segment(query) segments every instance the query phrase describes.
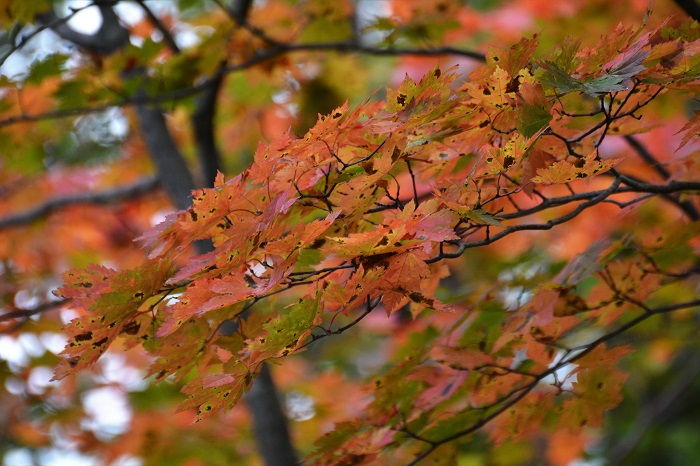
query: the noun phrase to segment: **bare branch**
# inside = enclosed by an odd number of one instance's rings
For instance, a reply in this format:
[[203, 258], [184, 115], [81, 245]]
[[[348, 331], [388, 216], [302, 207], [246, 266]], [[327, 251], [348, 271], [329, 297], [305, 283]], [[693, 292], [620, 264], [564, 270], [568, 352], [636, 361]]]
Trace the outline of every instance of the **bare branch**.
[[0, 59], [0, 65], [1, 67], [12, 54], [21, 49], [31, 40], [37, 35], [47, 29], [51, 29], [65, 23], [82, 10], [93, 6], [93, 4], [89, 4], [76, 8], [72, 8], [70, 14], [62, 18], [53, 17], [53, 19], [47, 18], [49, 21], [35, 28], [30, 32], [21, 36], [20, 42], [15, 42], [22, 26], [18, 24], [15, 25], [10, 35], [11, 43], [11, 47]]
[[181, 52], [174, 38], [170, 32], [163, 23], [153, 12], [145, 3], [143, 0], [135, 0], [144, 11], [149, 20], [158, 30], [162, 35], [165, 42], [170, 49], [173, 53], [177, 54]]
[[159, 178], [163, 187], [177, 208], [183, 210], [187, 209], [191, 203], [190, 194], [195, 188], [194, 181], [182, 155], [167, 127], [165, 119], [160, 108], [151, 106], [137, 105], [138, 122], [142, 136], [152, 159], [157, 169]]
[[61, 197], [52, 199], [43, 204], [28, 209], [21, 212], [0, 218], [0, 229], [20, 226], [28, 224], [40, 219], [62, 208], [73, 205], [86, 204], [108, 205], [126, 201], [142, 196], [156, 189], [159, 185], [158, 179], [154, 177], [142, 179], [131, 185], [92, 193], [82, 193], [77, 195]]
[[[670, 179], [671, 174], [649, 151], [639, 140], [630, 135], [624, 137], [628, 143], [644, 161], [648, 164], [665, 180]], [[675, 196], [664, 196], [669, 200], [674, 203], [691, 219], [695, 221], [700, 220], [700, 213], [694, 205], [689, 200], [681, 201]]]
[[[335, 43], [299, 44], [282, 45], [263, 51], [240, 63], [226, 66], [223, 70], [225, 74], [241, 71], [289, 53], [311, 51], [331, 51], [381, 56], [434, 56], [453, 55], [466, 57], [481, 61], [485, 59], [482, 53], [448, 47], [432, 49], [383, 49], [367, 47], [348, 42]], [[114, 107], [124, 107], [143, 104], [151, 104], [175, 101], [193, 96], [209, 88], [210, 80], [206, 80], [186, 88], [154, 95], [139, 94], [112, 102], [93, 106], [58, 110], [34, 114], [23, 114], [0, 119], [0, 127], [26, 122], [32, 122], [95, 113]]]
[[0, 314], [0, 323], [12, 320], [16, 321], [7, 326], [0, 329], [0, 334], [9, 334], [21, 328], [32, 316], [59, 308], [66, 303], [66, 300], [59, 300], [55, 301], [49, 301], [29, 309], [16, 309]]
[[700, 6], [696, 0], [674, 0], [674, 3], [682, 9], [685, 13], [696, 21], [700, 21]]
[[253, 0], [234, 0], [231, 6], [227, 9], [236, 20], [240, 23], [245, 23], [253, 3]]
[[222, 84], [224, 76], [222, 72], [218, 72], [212, 79], [207, 82], [208, 86], [198, 98], [196, 102], [196, 107], [191, 119], [194, 132], [198, 158], [199, 162], [203, 185], [206, 187], [212, 187], [218, 171], [221, 171], [221, 156], [216, 143], [214, 124], [214, 117], [216, 113], [217, 96]]
[[96, 53], [105, 55], [110, 54], [122, 48], [129, 43], [129, 30], [120, 24], [118, 17], [112, 8], [114, 2], [100, 1], [95, 3], [102, 17], [102, 23], [99, 29], [95, 33], [91, 34], [80, 33], [69, 26], [66, 19], [58, 19], [54, 12], [48, 12], [37, 15], [37, 20], [49, 27], [58, 35], [62, 38], [79, 46], [90, 50]]
[[670, 173], [648, 150], [640, 141], [631, 135], [627, 135], [623, 137], [629, 145], [636, 151], [638, 155], [658, 173], [664, 179], [670, 179]]

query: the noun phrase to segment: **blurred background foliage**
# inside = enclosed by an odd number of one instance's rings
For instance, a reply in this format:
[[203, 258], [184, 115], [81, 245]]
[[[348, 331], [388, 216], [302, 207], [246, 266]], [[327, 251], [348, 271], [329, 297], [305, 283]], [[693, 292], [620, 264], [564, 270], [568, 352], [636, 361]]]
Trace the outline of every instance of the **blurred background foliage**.
[[[172, 0], [115, 2], [115, 10], [130, 32], [128, 47], [107, 57], [76, 47], [42, 26], [37, 16], [53, 8], [59, 16], [72, 16], [71, 25], [93, 31], [100, 18], [91, 2], [1, 0], [0, 5], [0, 298], [3, 313], [0, 349], [0, 453], [6, 466], [30, 464], [214, 465], [259, 464], [245, 406], [193, 425], [191, 412], [173, 413], [182, 396], [169, 380], [157, 385], [143, 379], [146, 356], [136, 349], [123, 352], [117, 345], [98, 363], [94, 371], [55, 382], [49, 381], [64, 343], [61, 328], [77, 311], [57, 304], [52, 293], [66, 269], [97, 263], [116, 268], [135, 267], [144, 257], [133, 239], [164, 218], [174, 207], [153, 181], [155, 171], [134, 118], [133, 104], [144, 89], [168, 111], [168, 125], [198, 181], [196, 145], [189, 122], [203, 83], [224, 66], [227, 72], [218, 95], [215, 126], [222, 167], [228, 177], [240, 172], [250, 161], [259, 141], [268, 141], [289, 130], [300, 136], [323, 115], [347, 101], [352, 105], [385, 97], [385, 87], [396, 87], [406, 75], [418, 79], [437, 64], [465, 75], [480, 63], [466, 54], [379, 53], [375, 50], [427, 50], [447, 47], [481, 53], [516, 42], [522, 37], [537, 34], [543, 50], [550, 50], [571, 35], [590, 47], [618, 24], [640, 24], [648, 6], [646, 0], [575, 0], [564, 2], [537, 0], [422, 1], [418, 0], [277, 0], [255, 1], [242, 27], [220, 1]], [[565, 433], [548, 447], [536, 442], [507, 442], [495, 449], [479, 434], [455, 454], [459, 466], [563, 464], [695, 465], [699, 441], [700, 358], [697, 347], [697, 315], [681, 316], [661, 315], [620, 338], [639, 350], [622, 360], [629, 376], [622, 405], [607, 414], [604, 430], [590, 432], [584, 458], [570, 458]], [[375, 315], [363, 322], [362, 329], [324, 340], [272, 371], [283, 393], [296, 447], [304, 454], [313, 449], [313, 441], [338, 421], [358, 413], [366, 396], [357, 382], [384, 365], [411, 332], [411, 319], [401, 315], [391, 320]], [[586, 245], [605, 234], [624, 235], [626, 231], [608, 231], [598, 218], [582, 217], [573, 225], [542, 236], [528, 235], [473, 252], [449, 263], [452, 275], [442, 283], [437, 296], [454, 302], [487, 293], [499, 286], [502, 294], [492, 305], [505, 309], [543, 278], [553, 276]], [[665, 162], [690, 154], [692, 147], [676, 154], [677, 132], [698, 105], [690, 93], [685, 100], [659, 98], [650, 104], [645, 123], [660, 126], [639, 138]], [[668, 222], [678, 214], [658, 202], [643, 206], [633, 219], [637, 226]], [[653, 16], [679, 22], [685, 16], [672, 1], [657, 1]], [[627, 149], [613, 138], [603, 148], [609, 156]], [[104, 202], [62, 202], [106, 192]], [[277, 44], [301, 44], [298, 51], [283, 51]], [[159, 26], [164, 27], [177, 47], [169, 43]], [[159, 19], [160, 25], [148, 18], [149, 10]], [[121, 190], [141, 183], [144, 189]], [[696, 22], [688, 34], [698, 35]]]

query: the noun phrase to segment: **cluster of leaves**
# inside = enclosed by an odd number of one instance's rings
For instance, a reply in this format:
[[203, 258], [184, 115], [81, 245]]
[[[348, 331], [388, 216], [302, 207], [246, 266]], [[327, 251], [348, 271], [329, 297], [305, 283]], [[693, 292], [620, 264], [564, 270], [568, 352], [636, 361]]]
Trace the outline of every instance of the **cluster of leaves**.
[[[521, 287], [517, 306], [507, 306], [497, 293], [515, 289], [510, 283], [483, 290], [480, 300], [439, 299], [441, 285], [451, 272], [445, 259], [460, 257], [472, 248], [504, 245], [502, 240], [567, 223], [587, 210], [600, 215], [610, 205], [628, 209], [658, 193], [681, 209], [692, 209], [678, 194], [698, 189], [698, 183], [669, 175], [666, 184], [647, 183], [624, 173], [625, 159], [604, 157], [600, 145], [609, 135], [627, 136], [646, 131], [639, 112], [663, 93], [697, 89], [700, 62], [694, 52], [699, 42], [692, 29], [620, 27], [588, 49], [571, 39], [553, 52], [538, 52], [536, 37], [488, 54], [487, 63], [462, 80], [455, 70], [435, 68], [418, 82], [408, 78], [379, 101], [367, 101], [352, 108], [346, 103], [323, 117], [300, 139], [289, 134], [259, 145], [250, 168], [227, 181], [220, 174], [214, 187], [195, 191], [191, 208], [174, 214], [140, 239], [149, 251], [148, 260], [136, 269], [116, 272], [100, 267], [66, 273], [60, 294], [88, 313], [67, 325], [70, 340], [56, 378], [89, 368], [118, 336], [129, 346], [140, 345], [154, 358], [149, 373], [157, 379], [187, 380], [183, 390], [188, 398], [179, 409], [195, 408], [199, 419], [236, 405], [266, 362], [281, 362], [317, 341], [349, 330], [376, 310], [390, 316], [407, 312], [420, 326], [411, 330], [387, 367], [372, 375], [363, 415], [339, 425], [319, 441], [310, 459], [319, 464], [367, 464], [389, 458], [413, 464], [439, 449], [443, 458], [456, 456], [459, 440], [485, 427], [495, 444], [543, 435], [562, 443], [601, 423], [603, 412], [619, 403], [626, 375], [615, 367], [630, 348], [606, 345], [613, 337], [655, 316], [699, 305], [691, 291], [697, 276], [697, 228], [666, 236], [630, 233], [614, 241], [597, 243], [563, 267], [549, 264], [546, 275]], [[212, 241], [213, 251], [188, 259], [189, 247], [197, 241]], [[683, 145], [695, 137], [695, 123], [687, 124]]]

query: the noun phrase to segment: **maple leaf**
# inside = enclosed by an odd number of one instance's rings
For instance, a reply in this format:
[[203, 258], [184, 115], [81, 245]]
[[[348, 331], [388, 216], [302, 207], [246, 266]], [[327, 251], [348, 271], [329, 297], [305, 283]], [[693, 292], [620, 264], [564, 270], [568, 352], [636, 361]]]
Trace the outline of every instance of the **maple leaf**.
[[[550, 85], [563, 93], [576, 91], [595, 96], [629, 89], [631, 79], [648, 68], [642, 64], [649, 55], [651, 51], [643, 49], [648, 45], [648, 33], [632, 44], [625, 46], [623, 51], [599, 68], [605, 73], [595, 77], [583, 79], [569, 73], [566, 68], [562, 68], [560, 64], [546, 60], [540, 63], [540, 67], [546, 72], [540, 76], [540, 81]], [[631, 31], [621, 29], [616, 32], [619, 40], [623, 41], [627, 40], [628, 36], [633, 35]]]
[[563, 288], [558, 291], [558, 298], [556, 301], [553, 311], [553, 315], [556, 317], [563, 317], [578, 314], [576, 313], [585, 312], [590, 310], [585, 300], [580, 296], [571, 292], [571, 289]]
[[555, 157], [549, 152], [539, 149], [535, 143], [533, 148], [531, 147], [522, 163], [523, 167], [523, 179], [526, 183], [522, 190], [531, 198], [532, 198], [534, 191], [534, 183], [531, 181], [536, 177], [537, 170], [547, 168], [555, 161]]
[[499, 110], [504, 110], [514, 105], [515, 88], [511, 89], [511, 85], [512, 77], [508, 72], [499, 66], [496, 67], [492, 74], [481, 81], [468, 84], [466, 87], [468, 94], [487, 107]]
[[500, 416], [496, 418], [489, 435], [490, 440], [497, 446], [502, 444], [507, 441], [522, 440], [530, 440], [535, 436], [553, 404], [553, 397], [547, 393], [535, 393], [531, 392], [515, 406], [508, 409]]
[[72, 298], [76, 305], [84, 306], [88, 314], [73, 320], [64, 328], [70, 340], [60, 355], [66, 356], [57, 367], [53, 379], [58, 380], [74, 372], [92, 367], [123, 329], [139, 312], [141, 305], [159, 290], [172, 272], [171, 262], [167, 260], [148, 260], [137, 269], [118, 272], [94, 265], [83, 272], [69, 272], [64, 275], [66, 284], [58, 291], [59, 295]]
[[602, 424], [604, 412], [618, 405], [622, 399], [621, 390], [628, 376], [614, 367], [619, 358], [628, 353], [629, 349], [625, 347], [617, 347], [608, 350], [601, 344], [588, 354], [577, 361], [578, 366], [575, 371], [576, 379], [573, 383], [573, 389], [577, 395], [567, 400], [562, 407], [563, 414], [560, 419], [560, 425], [570, 430], [575, 431], [583, 427], [598, 427]]
[[620, 159], [608, 159], [604, 161], [598, 159], [596, 154], [593, 153], [586, 157], [579, 159], [572, 163], [565, 160], [557, 161], [552, 164], [546, 169], [542, 168], [537, 170], [538, 176], [532, 178], [531, 182], [538, 183], [553, 184], [566, 183], [580, 179], [598, 175], [608, 170], [618, 163]]
[[522, 99], [517, 119], [518, 123], [518, 131], [526, 138], [530, 138], [541, 130], [546, 127], [552, 118], [551, 111], [551, 107], [540, 84], [523, 83], [520, 87], [518, 96]]
[[371, 232], [353, 233], [346, 237], [328, 237], [334, 246], [329, 246], [329, 252], [332, 252], [343, 258], [365, 257], [393, 252], [404, 248], [405, 244], [401, 242], [405, 234], [405, 231], [396, 231], [386, 225]]
[[248, 346], [248, 360], [253, 364], [270, 358], [283, 357], [297, 350], [311, 333], [312, 328], [320, 323], [320, 314], [322, 310], [321, 301], [321, 294], [317, 292], [314, 297], [309, 296], [300, 299], [297, 303], [287, 306], [287, 311], [279, 315], [269, 322], [263, 325], [265, 332], [250, 342]]
[[327, 216], [323, 219], [314, 220], [308, 223], [301, 223], [295, 226], [294, 230], [280, 239], [268, 242], [263, 248], [265, 252], [274, 255], [282, 256], [298, 249], [303, 249], [307, 247], [311, 244], [330, 227], [340, 214], [340, 211], [335, 211]]
[[523, 158], [527, 152], [528, 146], [526, 140], [521, 133], [517, 133], [507, 141], [503, 147], [487, 147], [485, 160], [488, 168], [486, 174], [494, 174], [504, 172], [521, 163]]
[[[192, 282], [185, 291], [178, 299], [177, 303], [170, 308], [168, 316], [158, 330], [157, 336], [162, 337], [172, 332], [190, 317], [199, 317], [206, 313], [241, 303], [249, 299], [266, 294], [279, 285], [292, 271], [297, 258], [295, 253], [283, 260], [273, 256], [270, 262], [277, 262], [271, 272], [263, 277], [259, 277], [250, 272], [250, 266], [246, 264], [236, 271], [211, 278], [200, 278]], [[231, 317], [235, 316], [237, 312], [231, 311]]]
[[676, 134], [684, 133], [683, 137], [679, 145], [675, 151], [678, 151], [689, 143], [689, 142], [697, 140], [700, 135], [700, 110], [694, 110], [694, 117], [689, 120]]
[[428, 265], [415, 254], [408, 250], [407, 252], [395, 255], [387, 259], [387, 266], [382, 278], [385, 283], [381, 286], [385, 291], [383, 302], [388, 315], [399, 308], [403, 300], [398, 297], [401, 295], [410, 295], [414, 293], [420, 294], [421, 286], [424, 280], [430, 276], [430, 269]]
[[235, 406], [246, 391], [251, 387], [255, 374], [242, 369], [238, 372], [230, 374], [212, 374], [197, 378], [189, 382], [182, 388], [182, 392], [189, 398], [178, 406], [178, 412], [197, 407], [196, 414], [196, 422], [200, 421], [217, 411], [221, 410], [228, 411]]
[[524, 68], [528, 63], [533, 55], [538, 45], [536, 33], [532, 38], [521, 38], [518, 43], [504, 49], [490, 49], [486, 59], [487, 63], [491, 65], [496, 65], [502, 68], [512, 76], [516, 76], [520, 70]]
[[478, 410], [470, 409], [463, 410], [465, 411], [452, 414], [444, 418], [439, 420], [421, 432], [421, 437], [429, 440], [445, 438], [449, 437], [464, 428], [464, 426], [473, 425], [479, 419]]
[[449, 84], [459, 77], [454, 71], [456, 67], [450, 68], [443, 72], [436, 66], [417, 83], [408, 76], [404, 79], [397, 89], [387, 89], [386, 110], [395, 112], [404, 120], [416, 111], [420, 114], [419, 119], [429, 119], [431, 115], [437, 115], [436, 110], [440, 112], [438, 103], [446, 101], [449, 94]]
[[317, 121], [313, 127], [308, 130], [308, 135], [320, 138], [328, 134], [333, 134], [337, 128], [339, 120], [348, 112], [349, 105], [346, 100], [343, 105], [334, 109], [329, 115], [320, 115]]
[[561, 93], [566, 93], [584, 90], [584, 85], [577, 79], [571, 76], [555, 62], [544, 60], [546, 61], [539, 62], [539, 68], [545, 71], [539, 77], [540, 82], [547, 84], [558, 90]]
[[101, 293], [110, 288], [109, 279], [113, 277], [117, 272], [106, 267], [93, 264], [82, 270], [72, 270], [63, 274], [62, 278], [64, 284], [54, 292], [56, 296], [72, 300], [74, 305], [88, 310]]
[[368, 264], [367, 270], [361, 261], [356, 270], [352, 272], [349, 278], [342, 279], [341, 272], [329, 276], [327, 280], [324, 295], [325, 303], [332, 312], [342, 311], [347, 313], [361, 305], [365, 304], [367, 299], [376, 297], [380, 295], [381, 278], [386, 267], [376, 264]]
[[151, 338], [143, 345], [150, 355], [155, 358], [148, 371], [148, 376], [154, 375], [157, 383], [172, 375], [174, 380], [179, 382], [195, 368], [207, 361], [206, 344], [211, 332], [210, 324], [204, 319], [196, 319], [192, 318], [183, 323], [168, 339], [162, 338]]
[[431, 356], [438, 362], [459, 370], [472, 370], [479, 367], [496, 363], [496, 358], [491, 354], [466, 347], [462, 347], [439, 345], [434, 348], [431, 352]]
[[181, 212], [173, 212], [166, 215], [165, 219], [154, 227], [135, 238], [135, 241], [141, 244], [141, 246], [148, 250], [148, 255], [149, 259], [154, 259], [166, 253], [174, 248], [182, 239], [183, 234], [176, 232], [174, 226]]
[[367, 460], [371, 461], [376, 455], [376, 449], [372, 448], [369, 440], [373, 433], [372, 427], [361, 421], [346, 421], [335, 425], [334, 429], [317, 439], [314, 445], [316, 449], [307, 456], [306, 460], [312, 461], [316, 464], [322, 464], [328, 466], [342, 466], [347, 465], [348, 461], [357, 462]]
[[445, 209], [439, 209], [440, 202], [435, 198], [421, 204], [415, 211], [414, 216], [418, 220], [410, 228], [409, 226], [407, 233], [413, 234], [414, 238], [425, 241], [433, 241], [438, 242], [454, 240], [458, 240], [459, 236], [454, 232], [454, 225], [456, 225], [458, 218], [453, 211]]

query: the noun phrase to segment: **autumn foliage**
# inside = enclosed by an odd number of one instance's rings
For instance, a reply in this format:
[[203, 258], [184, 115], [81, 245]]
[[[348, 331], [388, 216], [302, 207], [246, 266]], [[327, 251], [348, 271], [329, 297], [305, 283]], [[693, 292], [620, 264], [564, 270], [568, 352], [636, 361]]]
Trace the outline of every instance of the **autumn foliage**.
[[[178, 415], [201, 423], [177, 429], [210, 429], [247, 420], [238, 406], [266, 364], [286, 390], [316, 399], [315, 419], [292, 430], [307, 464], [460, 464], [474, 444], [493, 459], [510, 449], [511, 458], [495, 464], [527, 464], [539, 461], [562, 466], [584, 455], [604, 426], [605, 414], [623, 400], [634, 354], [667, 354], [659, 364], [687, 348], [676, 328], [696, 328], [698, 272], [698, 116], [682, 110], [698, 89], [698, 25], [679, 14], [667, 20], [641, 12], [635, 22], [614, 24], [598, 38], [561, 37], [555, 46], [547, 32], [494, 40], [480, 65], [459, 66], [421, 59], [422, 77], [408, 77], [374, 95], [337, 102], [306, 130], [286, 131], [257, 144], [250, 165], [238, 173], [218, 173], [213, 186], [192, 191], [190, 208], [172, 212], [154, 228], [135, 228], [146, 256], [118, 266], [90, 265], [66, 271], [55, 293], [77, 313], [64, 330], [69, 337], [53, 379], [72, 381], [114, 350], [128, 349], [153, 384], [180, 388]], [[296, 9], [281, 1], [253, 7], [247, 28], [214, 11], [203, 17], [229, 28], [226, 52], [198, 47], [189, 56], [161, 50], [144, 57], [129, 49], [100, 59], [106, 77], [128, 94], [130, 82], [123, 69], [140, 60], [163, 74], [166, 85], [185, 88], [199, 78], [184, 74], [180, 57], [202, 62], [196, 70], [202, 77], [216, 72], [221, 60], [254, 74], [298, 73], [282, 52], [285, 44], [313, 44], [353, 13], [350, 3], [311, 1]], [[421, 50], [462, 43], [478, 27], [469, 8], [453, 1], [434, 8], [426, 2], [393, 2], [393, 16], [379, 17], [367, 29], [384, 32], [384, 51], [425, 36], [435, 43]], [[228, 108], [225, 140], [245, 144], [235, 128], [247, 118]], [[116, 441], [110, 454], [128, 452], [155, 464], [167, 453], [142, 453]], [[294, 15], [306, 15], [302, 33], [285, 25]], [[123, 143], [123, 151], [144, 152], [137, 140]], [[256, 69], [255, 53], [271, 57]], [[137, 155], [112, 164], [138, 164]], [[144, 409], [137, 418], [147, 424], [150, 410]], [[44, 92], [60, 93], [67, 80]], [[270, 119], [274, 105], [259, 114]], [[184, 146], [193, 142], [175, 131]], [[33, 107], [22, 114], [48, 111]]]

